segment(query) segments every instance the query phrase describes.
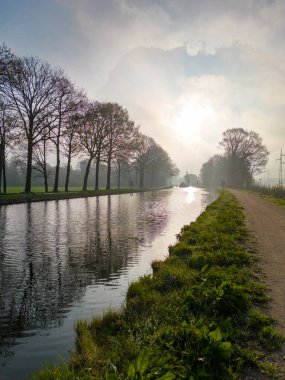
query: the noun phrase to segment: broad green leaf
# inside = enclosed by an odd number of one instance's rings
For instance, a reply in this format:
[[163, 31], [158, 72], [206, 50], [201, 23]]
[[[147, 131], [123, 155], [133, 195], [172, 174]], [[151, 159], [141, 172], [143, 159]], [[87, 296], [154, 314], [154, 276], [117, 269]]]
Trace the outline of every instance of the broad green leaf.
[[105, 375], [105, 380], [116, 380], [116, 374], [114, 373], [108, 373], [108, 371]]
[[210, 339], [215, 342], [220, 342], [222, 339], [222, 335], [220, 330], [219, 327], [217, 329], [209, 333]]
[[202, 274], [206, 272], [208, 270], [209, 266], [207, 263], [206, 265], [205, 265], [201, 268], [201, 272]]
[[136, 372], [134, 365], [131, 363], [128, 370], [128, 378], [132, 380], [133, 379], [134, 379]]
[[222, 342], [219, 347], [220, 347], [221, 354], [223, 358], [228, 359], [231, 355], [232, 351], [232, 347], [230, 342]]
[[142, 375], [146, 370], [148, 366], [149, 360], [149, 354], [147, 350], [147, 349], [144, 348], [140, 353], [138, 357], [136, 365], [137, 371], [138, 372]]
[[173, 380], [175, 379], [175, 375], [170, 372], [168, 372], [162, 376], [156, 380]]

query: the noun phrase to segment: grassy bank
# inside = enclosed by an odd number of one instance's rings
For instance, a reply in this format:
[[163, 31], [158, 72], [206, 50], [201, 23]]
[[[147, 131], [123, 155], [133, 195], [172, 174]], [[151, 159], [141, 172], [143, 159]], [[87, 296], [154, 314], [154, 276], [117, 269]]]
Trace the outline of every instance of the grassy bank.
[[54, 192], [45, 193], [42, 188], [34, 188], [31, 194], [25, 194], [19, 191], [19, 188], [11, 188], [6, 195], [0, 194], [0, 206], [10, 204], [22, 203], [53, 200], [68, 199], [88, 197], [107, 195], [121, 194], [128, 193], [133, 193], [145, 191], [157, 190], [159, 189], [133, 189], [127, 188], [106, 190], [102, 189], [95, 191], [93, 190], [83, 191], [78, 188], [71, 188], [71, 190], [67, 192], [61, 191], [53, 193]]
[[244, 217], [242, 211], [234, 197], [227, 192], [223, 192], [219, 199], [209, 206], [196, 222], [184, 227], [178, 236], [178, 244], [169, 248], [170, 256], [164, 262], [153, 262], [153, 275], [145, 276], [129, 286], [124, 307], [120, 312], [108, 311], [100, 318], [96, 318], [88, 322], [79, 320], [76, 327], [77, 335], [77, 353], [71, 357], [69, 363], [63, 363], [58, 367], [52, 366], [43, 370], [32, 378], [36, 380], [62, 379], [104, 379], [108, 380], [119, 379], [158, 379], [163, 380], [178, 379], [197, 380], [206, 379], [221, 380], [240, 379], [250, 370], [257, 374], [263, 372], [273, 375], [277, 373], [276, 364], [272, 359], [275, 351], [279, 349], [284, 339], [274, 328], [272, 318], [263, 311], [268, 299], [265, 289], [256, 276], [254, 252], [249, 250], [247, 241], [249, 236], [244, 224]]
[[273, 198], [282, 199], [284, 200], [285, 198], [285, 187], [283, 186], [262, 186], [254, 185], [250, 187], [250, 190], [254, 191], [261, 194], [273, 197]]
[[250, 190], [255, 192], [256, 193], [261, 197], [276, 205], [284, 208], [285, 206], [285, 188], [282, 186], [266, 187], [268, 186], [256, 186], [251, 186]]
[[276, 198], [276, 197], [269, 195], [259, 194], [262, 198], [274, 204], [283, 208], [285, 208], [285, 199]]

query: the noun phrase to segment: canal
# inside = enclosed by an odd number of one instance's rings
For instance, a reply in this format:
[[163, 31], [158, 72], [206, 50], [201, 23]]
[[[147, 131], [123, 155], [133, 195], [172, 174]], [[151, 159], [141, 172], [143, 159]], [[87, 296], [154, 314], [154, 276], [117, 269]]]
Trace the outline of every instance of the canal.
[[75, 333], [74, 326], [78, 319], [88, 319], [101, 313], [108, 308], [118, 308], [123, 304], [128, 285], [142, 275], [151, 273], [151, 261], [167, 257], [169, 245], [175, 243], [175, 236], [180, 230], [182, 226], [195, 220], [208, 204], [214, 200], [216, 194], [200, 189], [191, 187], [148, 192], [13, 205], [0, 207], [0, 380], [21, 380], [52, 360], [57, 362], [59, 357], [66, 358], [69, 350], [74, 350]]

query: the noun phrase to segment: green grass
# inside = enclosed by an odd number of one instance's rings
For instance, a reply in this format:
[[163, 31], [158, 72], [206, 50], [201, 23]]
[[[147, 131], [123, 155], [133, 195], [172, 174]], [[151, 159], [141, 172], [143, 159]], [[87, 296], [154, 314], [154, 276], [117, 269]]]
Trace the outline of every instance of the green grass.
[[251, 191], [252, 191], [257, 194], [262, 198], [276, 205], [281, 207], [285, 207], [285, 188], [282, 186], [275, 186], [271, 187], [263, 186], [252, 186]]
[[70, 379], [141, 380], [145, 379], [230, 380], [239, 379], [249, 367], [257, 374], [264, 372], [271, 376], [277, 376], [278, 369], [276, 363], [272, 363], [273, 352], [280, 349], [284, 338], [274, 329], [273, 320], [263, 309], [268, 301], [266, 289], [259, 280], [255, 271], [256, 258], [246, 250], [248, 234], [244, 224], [244, 216], [238, 203], [230, 193], [224, 191], [218, 200], [211, 204], [195, 223], [183, 227], [179, 235], [177, 245], [169, 247], [169, 257], [164, 261], [153, 261], [153, 275], [148, 275], [131, 284], [127, 292], [125, 305], [120, 312], [108, 311], [99, 318], [95, 318], [90, 321], [78, 321], [76, 328], [77, 335], [76, 344], [77, 350], [68, 363], [63, 364], [59, 367], [46, 368], [33, 376], [34, 380], [66, 380], [71, 372]]
[[105, 190], [105, 189], [83, 191], [77, 187], [71, 187], [69, 192], [64, 192], [62, 188], [60, 188], [59, 192], [53, 193], [54, 192], [45, 193], [42, 187], [36, 187], [32, 188], [32, 192], [29, 194], [24, 194], [22, 188], [14, 187], [10, 187], [12, 188], [8, 188], [8, 192], [6, 195], [0, 194], [0, 205], [38, 201], [56, 200], [65, 199], [87, 197], [119, 194], [140, 192], [156, 190], [160, 189], [132, 189], [126, 188]]
[[[24, 191], [24, 187], [19, 187], [19, 186], [17, 187], [7, 187], [7, 195], [12, 194], [18, 194], [23, 192]], [[40, 187], [32, 187], [31, 191], [34, 193], [44, 193], [45, 191], [44, 187], [42, 186]], [[80, 186], [76, 187], [70, 187], [69, 190], [71, 192], [75, 191], [80, 192], [82, 189], [82, 187], [78, 187]], [[62, 192], [64, 192], [64, 187], [59, 187], [59, 191]], [[49, 188], [49, 192], [52, 192], [52, 188]]]
[[269, 195], [259, 194], [262, 198], [280, 207], [285, 208], [285, 199], [276, 198], [272, 196]]

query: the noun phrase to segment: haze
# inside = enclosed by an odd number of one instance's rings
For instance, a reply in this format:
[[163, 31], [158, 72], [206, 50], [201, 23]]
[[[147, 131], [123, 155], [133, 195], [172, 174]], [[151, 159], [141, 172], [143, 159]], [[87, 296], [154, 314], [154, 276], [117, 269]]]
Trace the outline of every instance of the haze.
[[5, 42], [12, 51], [21, 56], [35, 55], [54, 66], [61, 66], [76, 85], [85, 89], [91, 98], [106, 101], [116, 101], [128, 109], [132, 119], [141, 126], [142, 132], [154, 138], [168, 153], [180, 169], [182, 174], [186, 171], [198, 174], [202, 164], [212, 155], [221, 152], [218, 146], [223, 130], [239, 127], [259, 133], [270, 151], [269, 168], [271, 177], [278, 177], [278, 165], [276, 159], [284, 142], [285, 99], [284, 46], [285, 22], [285, 2], [281, 0], [204, 0], [199, 2], [192, 0], [140, 0], [0, 0], [0, 30], [1, 42]]

